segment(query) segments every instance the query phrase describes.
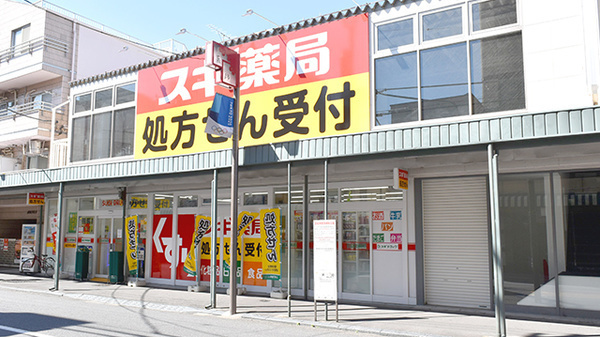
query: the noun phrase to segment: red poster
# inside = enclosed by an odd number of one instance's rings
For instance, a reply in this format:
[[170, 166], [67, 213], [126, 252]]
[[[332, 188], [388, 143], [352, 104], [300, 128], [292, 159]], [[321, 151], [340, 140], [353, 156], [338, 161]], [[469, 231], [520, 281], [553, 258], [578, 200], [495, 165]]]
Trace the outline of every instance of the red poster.
[[173, 215], [154, 215], [154, 230], [153, 237], [152, 258], [151, 277], [156, 278], [171, 279], [171, 263], [173, 256], [173, 240], [172, 236], [173, 222]]
[[193, 281], [196, 280], [196, 276], [192, 276], [187, 274], [184, 270], [184, 263], [187, 256], [193, 240], [195, 223], [195, 215], [191, 214], [184, 215], [178, 215], [178, 231], [177, 235], [179, 244], [179, 257], [176, 268], [177, 272], [176, 276], [177, 280], [189, 280]]

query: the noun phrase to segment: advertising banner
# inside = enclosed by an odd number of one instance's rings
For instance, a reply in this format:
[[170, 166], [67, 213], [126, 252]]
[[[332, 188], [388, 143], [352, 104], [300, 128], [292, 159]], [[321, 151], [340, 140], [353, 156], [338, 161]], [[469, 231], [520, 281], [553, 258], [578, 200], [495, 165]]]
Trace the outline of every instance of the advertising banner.
[[200, 245], [203, 237], [209, 230], [211, 226], [211, 219], [212, 218], [200, 215], [195, 216], [195, 228], [194, 233], [192, 237], [192, 243], [189, 250], [184, 263], [184, 270], [188, 275], [197, 276], [196, 259], [196, 247]]
[[58, 228], [58, 215], [59, 214], [55, 213], [50, 217], [50, 229], [51, 241], [50, 241], [52, 249], [52, 255], [56, 255], [57, 242]]
[[242, 234], [243, 234], [246, 229], [259, 215], [259, 213], [243, 211], [239, 214], [238, 219], [238, 230], [237, 234], [239, 238]]
[[[355, 16], [231, 47], [240, 54], [240, 92], [239, 138], [241, 147], [363, 132], [370, 129], [369, 33], [367, 16]], [[179, 155], [231, 148], [231, 139], [201, 132], [206, 128], [213, 99], [217, 93], [231, 96], [228, 90], [215, 85], [215, 75], [213, 70], [205, 66], [205, 54], [140, 70], [138, 74], [137, 104], [134, 155], [136, 159]]]
[[233, 133], [233, 129], [234, 109], [235, 99], [218, 93], [215, 96], [212, 106], [208, 114], [208, 119], [206, 124], [205, 133], [227, 138], [231, 137]]
[[134, 276], [137, 275], [138, 264], [137, 257], [137, 253], [138, 243], [137, 236], [138, 238], [137, 223], [137, 214], [126, 218], [127, 237], [126, 252], [129, 273]]
[[[22, 227], [21, 250], [20, 251], [20, 266], [21, 268], [24, 261], [30, 258], [33, 258], [36, 250], [37, 242], [37, 231], [38, 225], [34, 224], [23, 224]], [[25, 269], [20, 269], [26, 272], [35, 272], [36, 265], [33, 265], [31, 268]]]
[[154, 278], [171, 279], [171, 263], [173, 256], [173, 245], [174, 241], [172, 236], [173, 226], [173, 215], [169, 214], [163, 215], [154, 215], [153, 245], [151, 255], [151, 259], [152, 263], [151, 268], [151, 277]]
[[261, 231], [261, 242], [264, 252], [262, 258], [262, 279], [281, 280], [281, 226], [280, 209], [265, 209], [260, 211]]

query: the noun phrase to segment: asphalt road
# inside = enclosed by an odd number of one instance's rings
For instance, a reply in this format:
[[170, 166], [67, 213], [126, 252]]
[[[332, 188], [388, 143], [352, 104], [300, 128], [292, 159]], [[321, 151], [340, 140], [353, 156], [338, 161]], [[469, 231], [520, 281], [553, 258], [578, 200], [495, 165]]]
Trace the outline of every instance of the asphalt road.
[[158, 310], [139, 307], [118, 305], [93, 301], [88, 301], [44, 293], [21, 292], [16, 290], [0, 289], [0, 336], [35, 336], [39, 337], [52, 336], [175, 336], [328, 336], [352, 335], [371, 336], [375, 335], [346, 332], [327, 328], [296, 325], [237, 317], [217, 316], [188, 310], [182, 311]]

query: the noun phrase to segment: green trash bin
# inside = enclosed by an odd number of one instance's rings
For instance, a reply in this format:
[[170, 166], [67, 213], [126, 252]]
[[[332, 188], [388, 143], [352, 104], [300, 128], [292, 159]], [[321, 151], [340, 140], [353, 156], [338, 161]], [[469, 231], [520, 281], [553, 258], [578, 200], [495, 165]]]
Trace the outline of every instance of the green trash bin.
[[109, 281], [112, 283], [118, 283], [123, 282], [124, 278], [123, 271], [124, 265], [123, 256], [123, 252], [115, 251], [111, 251], [109, 255]]
[[89, 249], [84, 246], [79, 246], [76, 252], [75, 279], [82, 281], [88, 277], [89, 261]]

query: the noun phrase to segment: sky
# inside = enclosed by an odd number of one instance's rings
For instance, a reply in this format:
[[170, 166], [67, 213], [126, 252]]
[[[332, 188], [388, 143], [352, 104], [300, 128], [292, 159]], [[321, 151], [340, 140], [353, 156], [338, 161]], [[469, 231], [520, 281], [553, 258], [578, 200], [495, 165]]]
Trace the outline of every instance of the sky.
[[[142, 1], [120, 0], [50, 0], [49, 2], [75, 13], [150, 44], [172, 39], [184, 43], [188, 49], [193, 49], [197, 46], [204, 46], [205, 41], [193, 34], [209, 40], [221, 41], [221, 36], [209, 27], [209, 24], [231, 37], [243, 36], [276, 27], [271, 21], [280, 26], [354, 7], [368, 2], [363, 0], [305, 0], [297, 1], [275, 0], [253, 0], [249, 1], [235, 0], [182, 0], [160, 1], [152, 0]], [[176, 35], [182, 28], [186, 29], [189, 33]], [[255, 14], [243, 16], [251, 8]]]

